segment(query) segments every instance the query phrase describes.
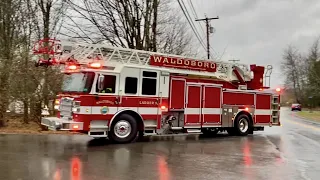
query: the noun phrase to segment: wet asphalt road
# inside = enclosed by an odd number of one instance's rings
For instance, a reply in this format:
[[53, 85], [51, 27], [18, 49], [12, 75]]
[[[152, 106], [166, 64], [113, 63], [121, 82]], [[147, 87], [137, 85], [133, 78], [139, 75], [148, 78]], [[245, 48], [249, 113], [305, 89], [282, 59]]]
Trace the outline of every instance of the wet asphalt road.
[[108, 144], [108, 142], [92, 141], [86, 136], [42, 135], [0, 135], [0, 180], [73, 180], [93, 180], [97, 179], [128, 180], [178, 180], [183, 179], [198, 180], [229, 179], [242, 180], [284, 179], [288, 180], [295, 179], [299, 180], [320, 179], [320, 124], [309, 123], [297, 118], [288, 110], [281, 110], [281, 117], [283, 126], [279, 127], [266, 128], [264, 132], [257, 132], [253, 136], [241, 137], [230, 137], [223, 135], [212, 138], [189, 138], [177, 137], [173, 140], [149, 140], [145, 142], [137, 142], [133, 144], [119, 145]]

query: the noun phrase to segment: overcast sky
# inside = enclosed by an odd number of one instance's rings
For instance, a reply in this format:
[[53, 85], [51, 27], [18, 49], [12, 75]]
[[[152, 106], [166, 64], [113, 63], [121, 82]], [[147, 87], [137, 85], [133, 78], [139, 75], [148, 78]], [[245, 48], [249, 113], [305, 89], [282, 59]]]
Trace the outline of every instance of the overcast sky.
[[[302, 51], [306, 51], [308, 47], [312, 44], [315, 38], [320, 35], [320, 0], [192, 0], [199, 18], [203, 18], [205, 13], [209, 17], [215, 17], [219, 15], [220, 19], [211, 21], [212, 26], [217, 30], [211, 37], [210, 42], [215, 51], [222, 54], [226, 46], [227, 48], [222, 60], [235, 59], [240, 59], [242, 63], [264, 65], [271, 64], [274, 68], [271, 77], [271, 87], [277, 87], [283, 83], [283, 79], [281, 75], [281, 70], [279, 66], [282, 59], [283, 50], [288, 44], [292, 44], [296, 46]], [[187, 6], [189, 5], [188, 0], [184, 0]], [[203, 34], [200, 28], [197, 29]], [[189, 14], [192, 15], [191, 9]], [[199, 27], [199, 24], [194, 24]], [[202, 25], [205, 25], [203, 21]]]

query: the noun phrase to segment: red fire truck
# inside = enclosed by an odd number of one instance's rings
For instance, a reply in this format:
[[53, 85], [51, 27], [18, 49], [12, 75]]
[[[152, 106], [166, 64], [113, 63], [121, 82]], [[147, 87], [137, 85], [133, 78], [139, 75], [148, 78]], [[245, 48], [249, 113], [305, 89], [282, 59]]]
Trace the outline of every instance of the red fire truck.
[[108, 138], [117, 143], [130, 143], [140, 136], [154, 135], [215, 133], [226, 131], [230, 134], [242, 136], [253, 134], [253, 131], [263, 131], [265, 126], [280, 126], [280, 94], [267, 87], [264, 79], [270, 78], [272, 67], [239, 64], [226, 62], [220, 62], [138, 50], [114, 47], [102, 44], [66, 43], [53, 39], [47, 39], [37, 42], [33, 53], [42, 57], [45, 53], [49, 59], [40, 59], [36, 65], [43, 66], [59, 64], [63, 66], [65, 75], [62, 90], [55, 101], [58, 112], [58, 117], [43, 117], [41, 123], [52, 130], [80, 131], [94, 138]]

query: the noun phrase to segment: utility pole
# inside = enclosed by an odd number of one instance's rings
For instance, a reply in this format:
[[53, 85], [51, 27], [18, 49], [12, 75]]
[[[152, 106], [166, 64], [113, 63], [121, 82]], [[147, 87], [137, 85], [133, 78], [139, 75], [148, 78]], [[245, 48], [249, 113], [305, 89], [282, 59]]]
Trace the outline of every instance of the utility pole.
[[214, 32], [210, 31], [211, 27], [210, 29], [209, 21], [215, 19], [219, 19], [219, 16], [218, 16], [214, 18], [209, 18], [207, 17], [203, 19], [197, 19], [194, 21], [204, 21], [206, 22], [207, 36], [207, 54], [209, 60], [210, 58], [210, 48], [209, 37], [209, 33], [213, 33]]

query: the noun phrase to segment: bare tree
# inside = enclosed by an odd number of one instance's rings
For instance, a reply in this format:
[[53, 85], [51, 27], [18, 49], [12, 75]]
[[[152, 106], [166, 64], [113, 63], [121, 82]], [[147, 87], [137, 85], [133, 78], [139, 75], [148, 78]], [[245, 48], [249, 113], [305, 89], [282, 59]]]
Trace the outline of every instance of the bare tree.
[[35, 90], [34, 81], [31, 80], [29, 74], [35, 72], [31, 70], [32, 65], [30, 60], [31, 58], [31, 40], [35, 30], [34, 26], [35, 24], [33, 20], [35, 13], [35, 9], [33, 5], [34, 3], [29, 0], [21, 0], [22, 5], [19, 10], [23, 16], [21, 16], [22, 23], [21, 28], [19, 35], [19, 46], [15, 60], [13, 63], [12, 70], [13, 75], [10, 79], [10, 88], [8, 89], [12, 100], [20, 100], [23, 102], [24, 114], [23, 118], [25, 124], [29, 122], [29, 102], [32, 97], [32, 94]]
[[0, 127], [5, 126], [5, 122], [4, 117], [8, 106], [9, 100], [9, 83], [10, 85], [9, 79], [11, 74], [10, 70], [14, 59], [16, 55], [15, 53], [16, 47], [19, 42], [18, 37], [20, 31], [21, 23], [21, 15], [19, 10], [21, 5], [21, 0], [1, 0], [0, 3], [0, 62], [0, 85], [1, 83], [0, 90]]
[[286, 77], [286, 85], [294, 90], [295, 97], [297, 102], [300, 103], [302, 102], [304, 98], [304, 94], [305, 94], [303, 90], [305, 83], [305, 74], [304, 72], [305, 68], [304, 59], [302, 56], [295, 47], [291, 46], [288, 46], [286, 50], [284, 52], [282, 65], [281, 65], [283, 70]]
[[171, 54], [182, 55], [193, 56], [190, 44], [191, 44], [192, 37], [186, 27], [188, 27], [187, 26], [186, 22], [181, 21], [181, 17], [177, 13], [175, 14], [170, 15], [172, 16], [168, 16], [168, 23], [164, 24], [159, 27], [161, 33], [159, 33], [158, 42], [158, 48], [160, 52]]
[[[59, 21], [60, 15], [64, 5], [63, 1], [57, 0], [51, 0], [47, 1], [39, 0], [35, 1], [29, 0], [22, 0], [23, 2], [19, 10], [23, 12], [21, 18], [23, 22], [19, 34], [19, 46], [15, 60], [13, 63], [12, 73], [15, 75], [10, 77], [10, 91], [11, 99], [21, 101], [23, 102], [24, 112], [24, 122], [28, 124], [29, 116], [29, 108], [33, 116], [40, 123], [42, 105], [49, 105], [49, 100], [55, 98], [61, 83], [61, 74], [59, 69], [50, 67], [48, 68], [36, 68], [32, 59], [34, 57], [31, 53], [33, 42], [39, 39], [52, 37], [57, 28], [56, 27]], [[42, 58], [48, 58], [47, 54]]]
[[309, 65], [308, 71], [309, 71], [308, 75], [309, 83], [311, 87], [314, 91], [318, 91], [318, 90], [320, 87], [320, 61], [320, 48], [319, 46], [320, 38], [317, 38], [311, 47], [309, 51], [309, 54], [307, 58], [307, 61]]
[[[68, 0], [67, 1], [73, 11], [80, 15], [81, 19], [86, 21], [86, 24], [80, 25], [80, 23], [75, 21], [74, 16], [69, 16], [69, 20], [73, 23], [68, 26], [78, 27], [79, 32], [69, 28], [68, 30], [81, 37], [85, 37], [93, 41], [104, 39], [108, 41], [111, 45], [131, 48], [143, 50], [151, 50], [156, 51], [156, 45], [155, 45], [157, 33], [157, 12], [159, 0], [112, 0], [108, 1], [92, 0], [83, 0], [75, 2]], [[96, 37], [91, 35], [96, 33]]]
[[308, 68], [306, 73], [308, 78], [308, 91], [307, 89], [308, 96], [312, 97], [312, 103], [316, 103], [316, 104], [320, 105], [320, 91], [319, 93], [320, 85], [320, 49], [319, 45], [320, 41], [320, 37], [318, 37], [314, 42], [310, 48], [309, 51], [309, 53], [306, 59], [306, 63], [308, 63]]
[[[53, 35], [57, 25], [58, 23], [61, 19], [62, 12], [66, 7], [65, 1], [61, 0], [37, 0], [36, 3], [36, 7], [40, 8], [41, 15], [40, 15], [42, 22], [41, 21], [37, 23], [38, 35], [42, 32], [42, 36], [40, 36], [40, 38], [47, 39], [51, 38], [51, 35]], [[50, 97], [50, 88], [48, 83], [49, 81], [50, 76], [54, 75], [56, 71], [51, 68], [45, 68], [44, 71], [43, 92], [43, 96], [44, 104], [48, 106]], [[48, 55], [44, 55], [44, 59], [48, 59], [49, 57]], [[35, 16], [35, 17], [39, 17], [40, 16]]]
[[286, 86], [292, 90], [297, 102], [300, 103], [305, 104], [309, 103], [309, 105], [313, 104], [314, 105], [320, 105], [320, 95], [319, 91], [320, 87], [320, 50], [319, 46], [320, 40], [319, 36], [313, 43], [309, 49], [309, 52], [305, 55], [300, 54], [297, 49], [292, 46], [288, 46], [284, 53], [282, 65], [282, 68], [286, 77]]
[[173, 1], [165, 0], [122, 0], [118, 1], [114, 0], [109, 1], [91, 0], [82, 0], [80, 4], [78, 0], [76, 3], [71, 0], [67, 0], [71, 10], [73, 11], [68, 11], [68, 22], [65, 22], [63, 26], [66, 33], [62, 33], [69, 37], [76, 37], [81, 38], [88, 42], [95, 42], [104, 40], [111, 45], [136, 49], [151, 51], [157, 51], [176, 54], [183, 54], [184, 52], [191, 51], [190, 44], [190, 36], [187, 29], [185, 26], [184, 22], [172, 6]]

